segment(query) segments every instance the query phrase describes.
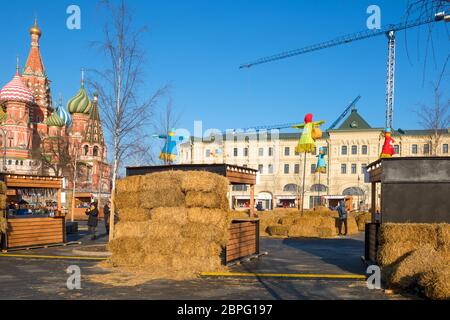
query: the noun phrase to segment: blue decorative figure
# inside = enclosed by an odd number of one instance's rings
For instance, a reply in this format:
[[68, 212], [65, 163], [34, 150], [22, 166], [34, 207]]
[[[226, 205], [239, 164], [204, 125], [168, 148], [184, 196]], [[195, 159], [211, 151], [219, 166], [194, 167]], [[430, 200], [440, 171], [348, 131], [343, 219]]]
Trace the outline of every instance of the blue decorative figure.
[[183, 141], [184, 138], [181, 136], [175, 136], [175, 129], [171, 129], [168, 134], [169, 135], [153, 135], [153, 137], [166, 140], [161, 152], [159, 158], [165, 162], [163, 163], [173, 163], [176, 159], [178, 153], [177, 152], [177, 143]]
[[326, 165], [325, 156], [325, 149], [322, 147], [320, 147], [319, 150], [318, 160], [316, 168], [316, 172], [322, 173], [326, 173], [327, 163]]

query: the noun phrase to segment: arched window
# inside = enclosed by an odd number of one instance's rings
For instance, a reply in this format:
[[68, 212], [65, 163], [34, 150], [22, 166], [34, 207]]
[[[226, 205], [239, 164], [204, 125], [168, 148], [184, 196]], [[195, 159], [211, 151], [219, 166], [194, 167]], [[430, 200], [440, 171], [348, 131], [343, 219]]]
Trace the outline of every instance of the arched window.
[[313, 192], [326, 192], [327, 190], [327, 186], [326, 186], [322, 184], [315, 184], [311, 186], [310, 191]]
[[98, 156], [99, 152], [99, 150], [98, 146], [94, 146], [93, 151], [93, 156], [96, 156], [94, 157]]
[[348, 188], [343, 191], [343, 195], [350, 196], [364, 196], [364, 192], [361, 188], [357, 187], [351, 187], [349, 188]]
[[288, 184], [284, 186], [283, 191], [286, 192], [297, 192], [298, 188], [299, 187], [295, 184]]
[[90, 146], [86, 145], [84, 147], [84, 155], [87, 156], [89, 152], [89, 147]]

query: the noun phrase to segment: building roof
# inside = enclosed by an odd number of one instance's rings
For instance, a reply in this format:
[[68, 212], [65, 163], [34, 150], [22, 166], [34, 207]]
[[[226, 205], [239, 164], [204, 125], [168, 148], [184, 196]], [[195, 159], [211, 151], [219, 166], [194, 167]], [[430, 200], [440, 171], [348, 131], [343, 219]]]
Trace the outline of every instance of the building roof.
[[33, 75], [43, 77], [45, 77], [45, 69], [40, 52], [39, 47], [39, 40], [42, 34], [37, 24], [36, 20], [35, 23], [30, 29], [30, 34], [32, 38], [32, 43], [27, 61], [24, 70], [24, 74], [29, 75]]
[[89, 114], [92, 107], [92, 105], [91, 101], [88, 96], [83, 84], [82, 83], [81, 87], [77, 93], [73, 98], [69, 100], [67, 104], [67, 108], [71, 114], [76, 114], [74, 113], [83, 114]]
[[83, 142], [87, 142], [91, 144], [99, 144], [103, 145], [104, 142], [103, 133], [98, 106], [98, 97], [97, 93], [95, 93], [93, 102], [90, 111], [90, 115], [84, 136], [83, 138]]
[[358, 112], [356, 108], [352, 109], [350, 114], [339, 127], [333, 131], [342, 130], [362, 130], [371, 129], [371, 127], [367, 121], [363, 119], [361, 115]]
[[3, 88], [0, 92], [0, 101], [15, 101], [29, 103], [34, 103], [35, 99], [33, 94], [29, 88], [24, 84], [18, 71], [17, 70], [15, 75], [11, 81], [6, 85]]

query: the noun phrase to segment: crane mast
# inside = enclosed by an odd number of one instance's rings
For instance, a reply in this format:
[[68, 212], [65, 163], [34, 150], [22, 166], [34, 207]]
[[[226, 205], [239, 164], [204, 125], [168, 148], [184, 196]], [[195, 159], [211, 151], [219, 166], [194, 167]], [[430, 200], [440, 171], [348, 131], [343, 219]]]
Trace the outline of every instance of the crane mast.
[[395, 59], [396, 53], [395, 32], [390, 30], [387, 34], [388, 40], [388, 54], [387, 73], [387, 77], [386, 100], [386, 128], [391, 128], [392, 130], [393, 124], [394, 100], [395, 78]]

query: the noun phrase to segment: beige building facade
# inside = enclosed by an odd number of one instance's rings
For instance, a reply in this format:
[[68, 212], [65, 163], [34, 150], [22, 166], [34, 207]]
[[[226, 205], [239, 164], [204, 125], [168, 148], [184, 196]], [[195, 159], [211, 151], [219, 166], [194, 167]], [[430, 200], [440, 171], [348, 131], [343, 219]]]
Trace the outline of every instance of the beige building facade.
[[[305, 195], [303, 203], [304, 208], [311, 208], [320, 203], [327, 204], [327, 200], [351, 195], [353, 209], [370, 208], [370, 185], [367, 181], [365, 167], [379, 158], [384, 140], [382, 128], [373, 128], [363, 119], [355, 108], [337, 129], [325, 132], [321, 140], [317, 140], [317, 148], [325, 147], [327, 167], [326, 173], [316, 173], [317, 151], [313, 154], [304, 155], [295, 153], [295, 148], [298, 142], [300, 133], [261, 132], [228, 133], [223, 135], [208, 136], [208, 138], [193, 138], [189, 141], [180, 145], [179, 162], [183, 164], [203, 164], [224, 163], [252, 168], [259, 170], [255, 192], [255, 199], [257, 204], [264, 209], [271, 209], [275, 207], [297, 207], [302, 196], [303, 174], [305, 174]], [[401, 133], [395, 131], [392, 137], [395, 141], [396, 157], [424, 156], [431, 155], [434, 141], [430, 130], [406, 130]], [[234, 186], [230, 195], [231, 205], [236, 209], [244, 209], [249, 207], [250, 191], [246, 186]], [[440, 131], [436, 150], [437, 156], [449, 156], [450, 133], [448, 129]]]

